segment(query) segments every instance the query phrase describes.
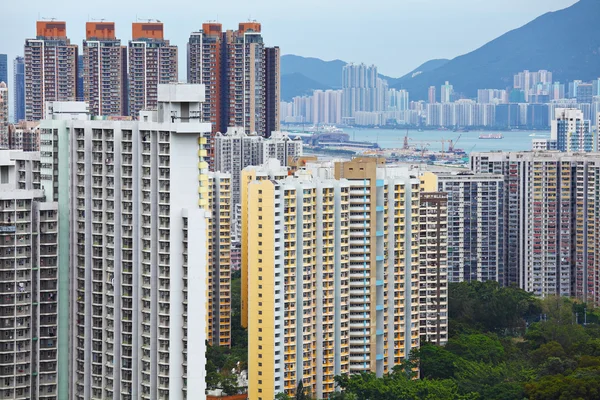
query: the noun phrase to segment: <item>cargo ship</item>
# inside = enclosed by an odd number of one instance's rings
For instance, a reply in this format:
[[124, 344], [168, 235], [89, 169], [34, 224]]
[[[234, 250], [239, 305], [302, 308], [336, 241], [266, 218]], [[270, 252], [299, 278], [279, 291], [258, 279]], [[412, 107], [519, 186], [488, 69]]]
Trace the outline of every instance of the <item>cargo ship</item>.
[[500, 133], [496, 134], [483, 134], [479, 135], [479, 139], [503, 139], [503, 135]]

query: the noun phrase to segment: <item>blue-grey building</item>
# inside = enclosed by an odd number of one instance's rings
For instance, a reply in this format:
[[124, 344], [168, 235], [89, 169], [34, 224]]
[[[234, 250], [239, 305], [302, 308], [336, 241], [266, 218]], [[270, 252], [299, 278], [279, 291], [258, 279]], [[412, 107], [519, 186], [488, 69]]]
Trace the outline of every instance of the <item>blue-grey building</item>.
[[13, 85], [14, 117], [14, 121], [17, 122], [21, 120], [25, 120], [25, 63], [23, 57], [15, 57], [13, 64], [13, 71], [14, 81]]
[[8, 78], [8, 68], [7, 55], [5, 54], [0, 54], [0, 82], [4, 82], [8, 85], [9, 85]]

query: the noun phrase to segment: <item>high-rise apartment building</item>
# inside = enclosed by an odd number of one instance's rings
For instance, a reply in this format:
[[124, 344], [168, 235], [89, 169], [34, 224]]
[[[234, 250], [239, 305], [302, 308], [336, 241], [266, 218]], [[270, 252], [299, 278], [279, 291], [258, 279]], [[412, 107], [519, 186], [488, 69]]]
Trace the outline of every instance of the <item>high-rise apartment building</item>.
[[580, 110], [574, 109], [556, 109], [554, 118], [551, 124], [551, 139], [557, 141], [557, 149], [561, 151], [586, 152], [591, 152], [595, 150], [597, 140], [594, 139], [594, 134], [591, 129], [591, 121], [584, 119], [583, 113]]
[[207, 281], [208, 305], [207, 309], [208, 343], [214, 346], [231, 347], [231, 230], [233, 221], [232, 192], [232, 182], [231, 175], [212, 171], [209, 175], [209, 195], [208, 210], [210, 214], [208, 222], [208, 264]]
[[92, 115], [115, 116], [122, 116], [127, 114], [127, 49], [115, 35], [115, 22], [106, 22], [86, 22], [86, 38], [83, 42], [83, 88], [84, 99], [89, 105], [89, 110]]
[[8, 59], [6, 54], [0, 54], [0, 82], [4, 82], [8, 85], [9, 85], [8, 76]]
[[428, 90], [428, 103], [431, 104], [436, 103], [436, 87], [434, 86], [430, 86]]
[[77, 92], [76, 101], [84, 101], [84, 58], [83, 54], [79, 54], [78, 56], [77, 63], [78, 66], [77, 71]]
[[421, 342], [431, 342], [440, 345], [447, 343], [448, 333], [448, 261], [447, 257], [448, 237], [448, 221], [447, 194], [440, 192], [420, 193], [419, 218], [418, 230], [419, 235], [419, 329]]
[[23, 120], [17, 124], [9, 126], [8, 147], [12, 150], [22, 150], [26, 152], [37, 152], [40, 150], [39, 129], [37, 123]]
[[11, 151], [0, 151], [0, 170], [2, 177], [0, 196], [0, 250], [2, 270], [2, 295], [0, 299], [1, 350], [3, 355], [3, 377], [2, 396], [8, 398], [35, 398], [49, 400], [57, 400], [57, 313], [59, 307], [57, 293], [58, 280], [57, 271], [58, 217], [56, 203], [44, 202], [44, 192], [40, 188], [39, 153], [26, 153]]
[[248, 166], [257, 166], [261, 165], [271, 158], [278, 159], [282, 165], [286, 165], [289, 157], [301, 156], [303, 148], [301, 138], [290, 138], [288, 133], [275, 131], [268, 139], [256, 134], [246, 134], [242, 127], [229, 127], [226, 133], [217, 132], [215, 137], [214, 170], [225, 173], [230, 173], [232, 178], [232, 202], [234, 206], [240, 203], [241, 171]]
[[9, 91], [7, 86], [5, 82], [0, 81], [0, 149], [9, 149]]
[[471, 157], [471, 168], [476, 172], [502, 173], [505, 181], [505, 237], [506, 261], [505, 268], [508, 284], [517, 284], [522, 288], [540, 296], [552, 295], [569, 296], [598, 304], [600, 300], [599, 291], [600, 266], [598, 232], [600, 219], [598, 215], [600, 157], [595, 153], [525, 152], [504, 153], [491, 152], [487, 153], [473, 153]]
[[[141, 111], [139, 121], [125, 121], [109, 118], [90, 120], [85, 111], [85, 103], [54, 104], [48, 120], [42, 121], [42, 154], [47, 165], [42, 171], [42, 182], [58, 200], [60, 213], [59, 224], [67, 226], [67, 234], [59, 238], [59, 256], [61, 260], [61, 280], [72, 284], [60, 290], [59, 299], [72, 297], [70, 315], [62, 339], [72, 350], [59, 352], [59, 357], [66, 357], [67, 380], [59, 385], [59, 391], [77, 399], [157, 399], [202, 397], [205, 392], [206, 289], [207, 233], [206, 209], [209, 199], [208, 174], [204, 145], [211, 126], [200, 121], [200, 106], [205, 94], [202, 85], [158, 85], [158, 111]], [[64, 361], [59, 359], [59, 382]], [[66, 108], [74, 108], [74, 114], [69, 114]], [[59, 334], [62, 329], [59, 312]]]
[[447, 193], [448, 233], [447, 251], [448, 255], [448, 281], [452, 282], [493, 280], [506, 284], [504, 274], [504, 220], [505, 216], [504, 203], [504, 176], [497, 174], [489, 174], [426, 172], [421, 177], [424, 191], [430, 192], [436, 191]]
[[593, 98], [593, 87], [592, 83], [582, 83], [577, 86], [577, 90], [576, 97], [577, 103], [591, 103]]
[[445, 84], [441, 85], [440, 100], [441, 103], [449, 103], [452, 101], [453, 89], [453, 85], [452, 85], [447, 81], [446, 80]]
[[246, 133], [257, 132], [260, 136], [269, 137], [272, 131], [279, 131], [280, 73], [279, 59], [280, 55], [278, 47], [269, 48], [264, 45], [261, 30], [261, 24], [256, 22], [239, 23], [238, 30], [223, 31], [220, 23], [204, 23], [201, 31], [192, 33], [188, 42], [188, 83], [205, 83], [207, 100], [203, 110], [203, 120], [211, 122], [213, 134], [224, 131], [230, 126], [243, 127]]
[[13, 88], [14, 116], [14, 122], [16, 123], [22, 120], [25, 120], [25, 65], [23, 57], [16, 57], [13, 63], [13, 75], [14, 77], [12, 86]]
[[354, 64], [350, 63], [343, 67], [342, 76], [342, 118], [353, 118], [356, 112], [367, 111], [371, 112], [382, 111], [386, 111], [386, 99], [388, 87], [386, 81], [378, 77], [378, 71], [376, 65], [367, 66], [364, 64]]
[[[137, 119], [140, 110], [157, 109], [157, 89], [159, 84], [178, 83], [178, 49], [176, 45], [171, 45], [169, 41], [164, 39], [164, 28], [162, 23], [158, 22], [132, 23], [132, 39], [129, 43], [129, 79], [127, 84], [129, 93], [129, 115]], [[191, 83], [202, 83], [200, 82], [187, 82]]]
[[243, 171], [242, 186], [242, 253], [242, 324], [249, 328], [249, 363], [258, 367], [249, 373], [249, 395], [255, 399], [271, 399], [278, 392], [293, 393], [300, 380], [305, 388], [319, 398], [326, 397], [335, 390], [334, 375], [372, 371], [381, 376], [407, 357], [411, 350], [419, 347], [421, 327], [426, 326], [423, 337], [444, 344], [447, 339], [446, 213], [443, 194], [421, 194], [419, 180], [406, 169], [386, 166], [382, 159], [359, 158], [349, 162], [308, 164], [292, 176], [274, 160], [261, 167], [248, 167]]
[[39, 121], [44, 118], [45, 106], [46, 102], [61, 101], [74, 101], [77, 94], [77, 68], [78, 46], [71, 44], [66, 34], [66, 23], [61, 21], [37, 21], [37, 30], [36, 39], [26, 39], [24, 50], [25, 72], [25, 115], [27, 120]]

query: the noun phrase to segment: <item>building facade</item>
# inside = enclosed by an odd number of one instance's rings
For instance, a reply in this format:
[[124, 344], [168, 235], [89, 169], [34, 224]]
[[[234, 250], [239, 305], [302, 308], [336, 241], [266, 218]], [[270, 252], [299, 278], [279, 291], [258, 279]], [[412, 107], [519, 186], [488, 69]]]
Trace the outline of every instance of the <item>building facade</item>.
[[4, 82], [8, 85], [9, 85], [8, 76], [8, 58], [6, 54], [0, 54], [0, 82]]
[[554, 118], [551, 125], [551, 139], [557, 141], [557, 149], [560, 151], [585, 152], [591, 152], [596, 150], [597, 141], [591, 129], [591, 124], [590, 120], [586, 120], [580, 110], [572, 108], [573, 109], [556, 109]]
[[[406, 169], [386, 166], [382, 159], [359, 158], [349, 162], [308, 164], [292, 176], [274, 160], [262, 167], [249, 167], [244, 170], [242, 182], [242, 229], [242, 324], [249, 329], [250, 344], [249, 363], [259, 366], [249, 376], [249, 395], [256, 399], [271, 399], [278, 391], [293, 394], [298, 382], [319, 399], [335, 392], [334, 375], [372, 371], [380, 377], [407, 358], [411, 350], [419, 347], [422, 326], [429, 327], [422, 333], [425, 339], [445, 343], [447, 339], [447, 287], [445, 241], [447, 218], [444, 205], [439, 211], [433, 197], [424, 200], [421, 208], [420, 181]], [[431, 245], [439, 238], [440, 246]], [[429, 261], [430, 254], [440, 255]]]
[[[164, 39], [164, 28], [162, 23], [158, 22], [132, 23], [132, 39], [128, 44], [129, 58], [129, 80], [127, 85], [129, 94], [129, 116], [137, 118], [141, 110], [156, 109], [157, 103], [158, 84], [178, 83], [178, 49], [176, 45], [171, 45], [169, 41]], [[202, 83], [200, 82], [188, 82], [192, 83]]]
[[230, 126], [242, 126], [247, 134], [255, 132], [264, 137], [269, 137], [272, 131], [279, 131], [280, 83], [279, 47], [268, 48], [264, 45], [261, 30], [261, 24], [257, 22], [239, 23], [238, 29], [223, 31], [221, 23], [205, 23], [200, 31], [192, 33], [188, 42], [188, 83], [205, 83], [207, 101], [203, 110], [203, 120], [211, 122], [213, 134], [224, 131]]
[[447, 251], [448, 255], [448, 282], [454, 282], [495, 280], [505, 285], [504, 266], [504, 220], [505, 216], [504, 203], [504, 179], [502, 175], [489, 174], [425, 172], [421, 177], [425, 191], [437, 191], [447, 193], [448, 233]]
[[261, 165], [271, 158], [278, 159], [282, 165], [287, 165], [288, 158], [302, 156], [302, 143], [301, 139], [290, 138], [286, 132], [273, 132], [270, 138], [265, 138], [257, 134], [246, 134], [244, 129], [240, 127], [229, 127], [226, 133], [217, 133], [215, 137], [214, 156], [214, 170], [219, 172], [230, 173], [232, 178], [232, 203], [234, 207], [240, 203], [241, 171], [248, 166], [257, 166]]
[[9, 398], [22, 398], [57, 399], [57, 322], [58, 302], [57, 291], [58, 279], [57, 272], [58, 216], [56, 203], [44, 201], [44, 193], [40, 185], [40, 168], [39, 153], [24, 153], [5, 150], [0, 152], [1, 189], [0, 194], [0, 253], [2, 257], [2, 277], [0, 305], [1, 312], [0, 319], [1, 348], [3, 355], [3, 379], [2, 396]]
[[[42, 121], [42, 182], [58, 201], [60, 210], [66, 209], [66, 218], [61, 218], [59, 224], [67, 226], [68, 235], [59, 239], [62, 278], [72, 283], [59, 294], [59, 298], [73, 296], [63, 333], [71, 350], [58, 355], [68, 359], [59, 361], [59, 381], [65, 364], [67, 375], [72, 371], [72, 378], [59, 385], [59, 390], [74, 398], [155, 399], [201, 397], [205, 394], [206, 280], [208, 252], [206, 208], [209, 200], [208, 173], [204, 146], [210, 127], [199, 120], [200, 106], [203, 99], [203, 86], [181, 84], [158, 86], [159, 111], [142, 111], [139, 122], [109, 118], [90, 120], [83, 103], [54, 104], [48, 120]], [[70, 246], [72, 236], [78, 244]]]
[[83, 42], [83, 89], [84, 99], [89, 105], [89, 109], [92, 115], [115, 116], [127, 115], [127, 48], [121, 45], [121, 41], [115, 37], [115, 22], [86, 22], [86, 38]]
[[13, 63], [13, 77], [14, 77], [12, 86], [13, 88], [14, 120], [15, 124], [22, 120], [25, 120], [25, 65], [23, 57], [16, 57]]
[[8, 149], [9, 147], [9, 91], [6, 83], [2, 81], [0, 83], [0, 149]]
[[476, 172], [501, 173], [504, 177], [505, 193], [504, 197], [505, 211], [505, 239], [506, 259], [505, 270], [508, 284], [516, 284], [520, 287], [539, 296], [557, 295], [574, 297], [599, 304], [598, 288], [600, 265], [598, 254], [598, 200], [600, 196], [598, 183], [598, 165], [600, 157], [596, 154], [551, 152], [473, 153], [471, 157], [471, 169]]
[[208, 308], [207, 312], [208, 334], [208, 343], [214, 346], [231, 347], [231, 275], [232, 269], [231, 248], [233, 216], [232, 197], [232, 182], [231, 175], [212, 171], [209, 175], [209, 203], [208, 210], [210, 214], [208, 233], [208, 284]]
[[61, 101], [75, 101], [77, 93], [77, 68], [78, 46], [71, 44], [66, 34], [66, 23], [61, 21], [37, 21], [37, 30], [36, 39], [26, 39], [24, 50], [25, 74], [25, 116], [27, 120], [38, 121], [44, 118], [45, 106], [46, 102]]

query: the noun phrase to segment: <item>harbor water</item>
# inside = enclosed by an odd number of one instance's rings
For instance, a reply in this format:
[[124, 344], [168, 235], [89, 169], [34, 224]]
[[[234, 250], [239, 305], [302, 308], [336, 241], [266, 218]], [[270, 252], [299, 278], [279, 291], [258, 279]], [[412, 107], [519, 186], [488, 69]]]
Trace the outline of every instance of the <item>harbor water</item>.
[[[480, 135], [488, 135], [496, 132], [490, 131], [480, 131], [454, 132], [450, 130], [426, 130], [422, 131], [408, 130], [409, 147], [421, 148], [425, 146], [429, 151], [442, 151], [442, 141], [444, 141], [444, 150], [448, 150], [448, 141], [452, 140], [456, 148], [462, 149], [468, 153], [472, 151], [531, 151], [532, 139], [550, 139], [550, 132], [536, 131], [509, 131], [497, 132], [503, 134], [503, 139], [479, 139]], [[367, 141], [377, 143], [382, 148], [402, 148], [407, 130], [344, 128], [344, 132], [350, 135], [349, 139], [353, 141]]]

